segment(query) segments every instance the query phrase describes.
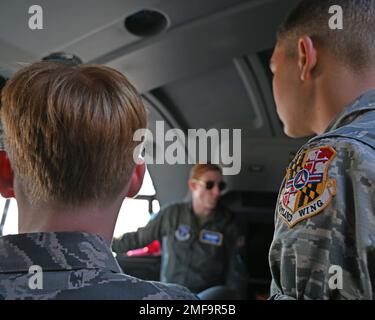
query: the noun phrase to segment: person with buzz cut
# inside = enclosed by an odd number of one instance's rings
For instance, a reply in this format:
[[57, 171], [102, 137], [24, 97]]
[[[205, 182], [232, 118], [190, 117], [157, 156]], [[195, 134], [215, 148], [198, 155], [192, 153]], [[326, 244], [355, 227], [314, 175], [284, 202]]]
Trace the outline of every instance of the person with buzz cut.
[[[284, 125], [284, 131], [289, 137], [315, 136], [304, 145], [290, 164], [281, 187], [276, 209], [274, 238], [270, 250], [269, 257], [272, 276], [271, 299], [375, 299], [375, 50], [375, 0], [303, 0], [290, 13], [278, 31], [277, 42], [270, 64], [273, 75], [273, 90], [278, 114]], [[330, 6], [342, 7], [343, 30], [332, 28]]]
[[0, 113], [3, 130], [4, 150], [0, 150], [0, 192], [5, 197], [15, 197], [17, 202], [19, 234], [0, 237], [0, 299], [153, 299], [196, 299], [195, 295], [182, 286], [144, 281], [124, 274], [113, 255], [110, 247], [117, 217], [124, 198], [134, 196], [141, 186], [145, 170], [145, 163], [141, 160], [134, 162], [133, 154], [138, 144], [133, 138], [135, 130], [146, 128], [146, 112], [139, 94], [123, 74], [105, 66], [45, 61], [32, 64], [20, 70], [3, 87]]
[[160, 278], [162, 282], [177, 283], [187, 287], [202, 299], [238, 299], [243, 298], [246, 282], [245, 272], [241, 254], [241, 248], [244, 244], [243, 238], [240, 233], [234, 214], [219, 202], [220, 196], [226, 185], [224, 181], [221, 168], [215, 164], [197, 164], [192, 167], [188, 183], [192, 198], [191, 201], [181, 202], [166, 205], [159, 213], [155, 214], [146, 226], [134, 232], [126, 233], [112, 242], [112, 250], [118, 254], [123, 254], [132, 249], [143, 247], [155, 240], [160, 240], [162, 254]]

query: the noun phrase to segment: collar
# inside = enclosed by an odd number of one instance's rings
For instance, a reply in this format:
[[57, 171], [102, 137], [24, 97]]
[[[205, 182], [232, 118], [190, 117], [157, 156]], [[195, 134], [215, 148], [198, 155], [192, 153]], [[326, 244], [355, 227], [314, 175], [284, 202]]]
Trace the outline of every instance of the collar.
[[[219, 199], [219, 201], [211, 214], [207, 216], [207, 218], [203, 224], [216, 220], [225, 221], [230, 218], [230, 217], [227, 211], [222, 205]], [[187, 203], [187, 207], [191, 215], [195, 221], [198, 221], [198, 217], [194, 211], [192, 201], [188, 202]]]
[[324, 133], [324, 134], [335, 130], [344, 125], [348, 122], [351, 122], [350, 119], [356, 117], [360, 113], [372, 110], [375, 110], [375, 89], [368, 91], [359, 97], [352, 103], [343, 110], [331, 123]]
[[118, 273], [122, 272], [109, 247], [100, 236], [93, 234], [74, 232], [47, 232], [43, 233], [28, 233], [15, 235], [11, 235], [0, 237], [0, 273], [9, 273], [28, 272], [30, 265], [39, 265], [45, 271], [56, 271], [84, 269], [100, 269]]

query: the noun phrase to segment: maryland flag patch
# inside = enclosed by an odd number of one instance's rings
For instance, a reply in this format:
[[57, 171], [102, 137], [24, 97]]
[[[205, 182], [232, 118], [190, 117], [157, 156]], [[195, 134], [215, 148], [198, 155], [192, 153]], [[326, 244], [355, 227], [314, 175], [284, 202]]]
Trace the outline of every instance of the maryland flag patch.
[[333, 179], [327, 180], [327, 173], [329, 165], [336, 155], [336, 151], [331, 146], [326, 146], [317, 148], [306, 150], [297, 155], [288, 168], [283, 187], [279, 197], [277, 209], [278, 213], [289, 227], [292, 227], [299, 222], [321, 212], [330, 202], [336, 193], [336, 181]]

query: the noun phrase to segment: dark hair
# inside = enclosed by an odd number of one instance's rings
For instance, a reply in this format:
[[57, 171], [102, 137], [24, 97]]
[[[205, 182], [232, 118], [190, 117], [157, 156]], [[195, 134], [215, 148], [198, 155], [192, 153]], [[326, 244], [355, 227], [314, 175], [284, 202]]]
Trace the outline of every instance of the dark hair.
[[146, 113], [140, 95], [122, 73], [108, 67], [96, 65], [85, 65], [73, 66], [49, 61], [35, 63], [18, 71], [7, 83], [3, 90], [1, 116], [4, 132], [4, 142], [15, 174], [20, 181], [29, 201], [53, 201], [71, 204], [76, 204], [114, 197], [127, 183], [134, 165], [133, 152], [139, 143], [133, 140], [133, 135], [136, 130], [146, 127]]
[[[332, 55], [341, 61], [348, 67], [354, 71], [359, 71], [375, 66], [375, 33], [373, 29], [375, 25], [375, 0], [302, 0], [290, 13], [280, 27], [278, 31], [278, 40], [290, 39], [293, 44], [288, 47], [289, 54], [296, 54], [298, 37], [305, 35], [311, 36], [312, 40], [328, 49]], [[332, 16], [329, 12], [329, 8], [334, 5], [339, 5], [343, 11], [343, 30], [333, 30], [329, 28], [329, 21]]]
[[42, 58], [42, 61], [51, 61], [63, 63], [70, 66], [76, 66], [82, 64], [83, 62], [79, 57], [73, 54], [64, 52], [54, 52]]

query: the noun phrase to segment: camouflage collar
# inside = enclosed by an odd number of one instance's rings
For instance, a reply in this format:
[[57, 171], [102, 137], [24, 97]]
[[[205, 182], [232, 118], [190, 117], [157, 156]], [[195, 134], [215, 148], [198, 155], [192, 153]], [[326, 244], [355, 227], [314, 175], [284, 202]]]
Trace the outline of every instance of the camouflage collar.
[[38, 265], [45, 271], [77, 270], [78, 269], [100, 269], [117, 273], [122, 272], [109, 247], [101, 237], [97, 235], [77, 232], [48, 232], [46, 233], [32, 233], [15, 235], [11, 235], [0, 237], [0, 273], [28, 272], [31, 265]]
[[351, 122], [350, 118], [360, 113], [372, 110], [375, 110], [375, 89], [368, 91], [356, 99], [353, 103], [346, 107], [330, 125], [325, 132], [326, 133], [335, 130], [340, 127], [344, 125], [348, 122]]

